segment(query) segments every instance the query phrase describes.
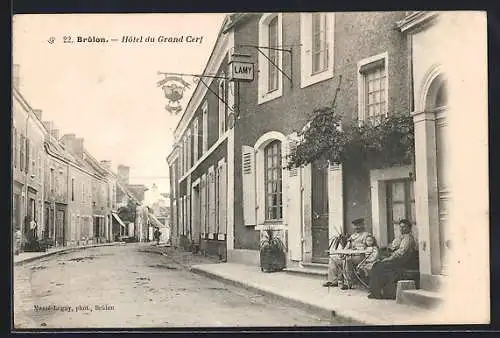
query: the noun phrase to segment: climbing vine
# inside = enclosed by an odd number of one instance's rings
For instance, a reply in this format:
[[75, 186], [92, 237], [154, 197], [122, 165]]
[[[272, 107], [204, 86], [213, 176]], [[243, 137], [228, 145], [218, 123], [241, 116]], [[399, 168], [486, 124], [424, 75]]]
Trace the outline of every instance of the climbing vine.
[[288, 160], [287, 168], [289, 169], [306, 165], [320, 159], [327, 159], [330, 163], [339, 164], [351, 163], [368, 167], [373, 169], [408, 164], [412, 162], [414, 151], [414, 133], [412, 117], [407, 114], [392, 114], [379, 120], [375, 123], [360, 123], [356, 120], [349, 123], [342, 122], [342, 114], [337, 114], [334, 110], [334, 105], [314, 110], [311, 114], [312, 118], [304, 130], [298, 133], [300, 141], [291, 151]]

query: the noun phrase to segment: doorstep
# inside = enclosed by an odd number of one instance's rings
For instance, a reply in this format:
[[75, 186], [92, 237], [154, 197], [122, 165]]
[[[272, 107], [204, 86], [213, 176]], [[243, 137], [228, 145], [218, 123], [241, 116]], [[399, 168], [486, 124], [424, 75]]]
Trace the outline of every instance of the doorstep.
[[330, 288], [322, 287], [322, 282], [315, 278], [311, 278], [305, 275], [296, 275], [286, 272], [265, 273], [260, 271], [260, 267], [234, 263], [224, 263], [220, 264], [212, 264], [196, 265], [191, 267], [192, 272], [233, 284], [260, 293], [266, 294], [324, 316], [332, 317], [338, 320], [348, 321], [354, 325], [407, 325], [430, 324], [445, 324], [433, 311], [405, 304], [399, 304], [394, 300], [384, 300], [368, 299], [366, 290], [353, 289], [344, 291], [337, 288]]

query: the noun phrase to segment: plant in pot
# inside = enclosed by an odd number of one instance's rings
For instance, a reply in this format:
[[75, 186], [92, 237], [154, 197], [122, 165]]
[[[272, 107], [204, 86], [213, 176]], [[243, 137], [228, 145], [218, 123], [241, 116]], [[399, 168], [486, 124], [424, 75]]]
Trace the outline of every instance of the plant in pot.
[[286, 253], [285, 246], [279, 236], [279, 231], [270, 228], [264, 229], [264, 237], [260, 243], [260, 259], [261, 271], [266, 272], [273, 272], [283, 270], [286, 266]]

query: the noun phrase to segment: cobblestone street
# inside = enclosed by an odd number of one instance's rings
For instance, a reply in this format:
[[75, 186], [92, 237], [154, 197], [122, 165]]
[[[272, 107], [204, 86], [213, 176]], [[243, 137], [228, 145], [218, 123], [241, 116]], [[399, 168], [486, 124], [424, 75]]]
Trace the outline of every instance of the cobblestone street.
[[15, 267], [14, 276], [14, 324], [16, 329], [27, 328], [101, 328], [172, 327], [290, 326], [341, 325], [294, 307], [279, 303], [264, 296], [191, 273], [188, 269], [188, 264], [214, 263], [206, 258], [176, 253], [169, 249], [162, 249], [142, 244], [129, 244], [122, 246], [113, 246], [87, 249], [70, 253], [56, 255]]

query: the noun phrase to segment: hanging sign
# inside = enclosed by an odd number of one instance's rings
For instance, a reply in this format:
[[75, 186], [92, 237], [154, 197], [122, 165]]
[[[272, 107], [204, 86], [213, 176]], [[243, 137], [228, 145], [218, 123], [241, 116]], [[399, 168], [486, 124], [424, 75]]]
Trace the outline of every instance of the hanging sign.
[[254, 64], [250, 62], [235, 61], [231, 61], [229, 65], [229, 77], [231, 81], [236, 81], [249, 82], [254, 80]]
[[158, 87], [161, 87], [164, 92], [165, 97], [168, 99], [168, 103], [165, 107], [166, 110], [173, 114], [177, 114], [182, 111], [182, 107], [180, 101], [184, 96], [184, 91], [190, 88], [190, 84], [183, 79], [182, 77], [165, 74], [165, 78], [159, 81], [157, 84]]

